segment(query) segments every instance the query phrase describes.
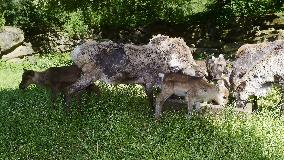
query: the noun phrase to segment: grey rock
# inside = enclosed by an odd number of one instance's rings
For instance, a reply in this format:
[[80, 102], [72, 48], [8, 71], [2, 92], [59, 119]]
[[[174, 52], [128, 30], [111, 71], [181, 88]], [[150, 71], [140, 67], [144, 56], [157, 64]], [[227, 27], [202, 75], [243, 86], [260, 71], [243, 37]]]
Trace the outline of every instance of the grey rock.
[[255, 33], [254, 43], [255, 41], [255, 43], [266, 42], [284, 39], [284, 30], [281, 29], [277, 30], [273, 28], [270, 28], [266, 30], [260, 30]]
[[22, 30], [21, 29], [9, 26], [5, 26], [2, 32], [0, 32], [0, 51], [2, 54], [18, 46], [23, 43], [24, 39], [24, 34]]
[[31, 43], [24, 43], [24, 44], [18, 47], [14, 50], [11, 52], [7, 54], [2, 56], [2, 59], [7, 60], [9, 59], [20, 58], [24, 56], [31, 55], [35, 52], [34, 51], [32, 48]]
[[82, 39], [78, 40], [70, 39], [66, 33], [58, 31], [54, 31], [56, 32], [49, 32], [45, 34], [40, 34], [33, 37], [30, 41], [31, 41], [36, 52], [57, 52], [59, 53], [68, 52], [72, 50], [77, 46], [85, 42], [89, 41], [89, 39]]

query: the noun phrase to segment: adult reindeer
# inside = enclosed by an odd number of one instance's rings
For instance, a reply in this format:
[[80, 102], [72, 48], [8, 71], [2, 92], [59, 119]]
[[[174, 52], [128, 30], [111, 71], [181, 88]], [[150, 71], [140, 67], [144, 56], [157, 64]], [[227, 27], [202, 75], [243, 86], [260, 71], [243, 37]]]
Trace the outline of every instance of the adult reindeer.
[[86, 87], [94, 81], [99, 80], [113, 84], [125, 83], [130, 84], [140, 84], [145, 85], [146, 93], [150, 101], [150, 104], [153, 108], [153, 86], [158, 83], [159, 73], [164, 73], [181, 71], [185, 74], [192, 76], [203, 76], [192, 56], [190, 48], [186, 44], [182, 38], [171, 38], [167, 36], [157, 35], [152, 38], [148, 44], [139, 46], [131, 44], [118, 44], [111, 41], [97, 43], [99, 42], [89, 42], [81, 45], [74, 49], [71, 54], [71, 58], [78, 67], [82, 69], [83, 73], [79, 80], [70, 88], [69, 93], [73, 93]]

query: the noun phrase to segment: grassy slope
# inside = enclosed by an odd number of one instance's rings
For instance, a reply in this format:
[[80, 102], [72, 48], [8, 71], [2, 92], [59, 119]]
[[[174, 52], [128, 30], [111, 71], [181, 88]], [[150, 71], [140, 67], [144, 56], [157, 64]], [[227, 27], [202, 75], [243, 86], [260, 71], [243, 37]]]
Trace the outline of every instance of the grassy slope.
[[[103, 92], [101, 98], [93, 97], [91, 102], [84, 101], [84, 114], [80, 115], [74, 108], [69, 115], [62, 112], [62, 103], [58, 101], [58, 107], [55, 111], [51, 109], [48, 94], [44, 89], [32, 86], [25, 93], [17, 88], [21, 78], [23, 66], [40, 70], [52, 66], [62, 65], [71, 63], [63, 56], [35, 58], [32, 65], [28, 62], [21, 64], [10, 64], [0, 61], [0, 159], [85, 159], [205, 159], [284, 159], [284, 120], [277, 115], [276, 107], [255, 115], [238, 115], [227, 111], [218, 116], [209, 115], [195, 116], [191, 119], [186, 118], [186, 111], [174, 112], [170, 110], [165, 111], [161, 122], [157, 123], [149, 112], [146, 99], [142, 89], [136, 86], [124, 86], [112, 87], [102, 84], [100, 86]], [[279, 96], [277, 90], [268, 99], [262, 100], [262, 104], [269, 105], [279, 102]]]

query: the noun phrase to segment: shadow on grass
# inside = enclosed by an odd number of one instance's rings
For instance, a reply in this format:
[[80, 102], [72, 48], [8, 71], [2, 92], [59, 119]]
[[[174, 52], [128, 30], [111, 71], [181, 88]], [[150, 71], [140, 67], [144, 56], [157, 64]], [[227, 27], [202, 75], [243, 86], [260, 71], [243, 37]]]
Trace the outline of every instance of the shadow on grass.
[[[235, 120], [232, 114], [226, 114], [222, 117], [224, 121], [220, 121], [209, 116], [195, 116], [190, 119], [186, 118], [186, 112], [176, 112], [166, 111], [161, 122], [156, 122], [153, 115], [149, 115], [149, 107], [143, 91], [132, 86], [126, 87], [116, 87], [110, 90], [105, 86], [101, 86], [103, 95], [99, 98], [94, 96], [89, 102], [84, 101], [84, 114], [82, 115], [73, 110], [69, 115], [63, 112], [62, 103], [58, 102], [58, 108], [52, 111], [49, 95], [44, 89], [33, 87], [24, 92], [20, 90], [0, 90], [0, 126], [1, 130], [0, 141], [0, 157], [11, 159], [21, 158], [28, 159], [139, 159], [217, 159], [263, 159], [267, 158], [265, 152], [262, 147], [264, 142], [255, 132], [255, 125], [247, 126], [245, 122]], [[271, 153], [275, 157], [279, 156]]]

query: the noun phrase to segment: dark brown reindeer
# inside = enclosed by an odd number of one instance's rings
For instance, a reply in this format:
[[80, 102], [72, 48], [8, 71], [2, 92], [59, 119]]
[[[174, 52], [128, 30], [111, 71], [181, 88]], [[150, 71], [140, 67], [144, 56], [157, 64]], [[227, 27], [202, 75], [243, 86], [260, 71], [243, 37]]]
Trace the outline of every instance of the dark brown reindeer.
[[[67, 93], [68, 86], [72, 85], [74, 83], [78, 80], [81, 75], [82, 70], [75, 65], [70, 65], [72, 66], [52, 67], [42, 72], [38, 72], [33, 70], [28, 70], [24, 69], [24, 72], [22, 76], [22, 80], [19, 86], [20, 89], [26, 89], [29, 85], [34, 84], [44, 87], [50, 90], [51, 91], [51, 95], [52, 107], [54, 110], [55, 106], [55, 102], [57, 98], [57, 96], [61, 93], [63, 93], [64, 99], [67, 104], [67, 107], [65, 107], [65, 110], [68, 111], [70, 110], [71, 101], [71, 97]], [[95, 84], [91, 83], [85, 90], [89, 96], [93, 92], [93, 90], [98, 97], [100, 94], [100, 90]], [[75, 94], [77, 98], [78, 102], [80, 101], [82, 92], [80, 91]], [[80, 112], [80, 105], [78, 105], [78, 109]]]

